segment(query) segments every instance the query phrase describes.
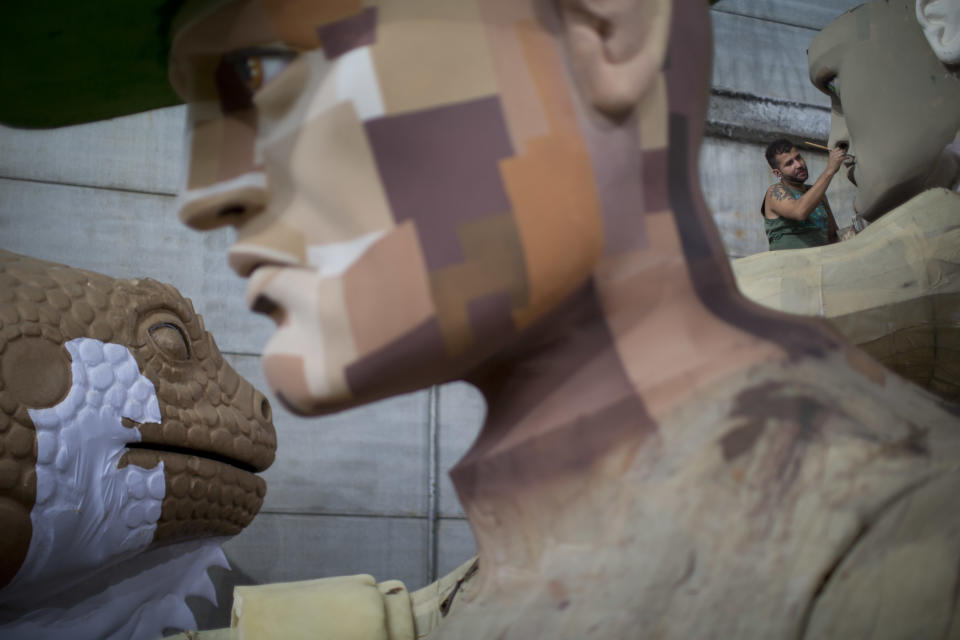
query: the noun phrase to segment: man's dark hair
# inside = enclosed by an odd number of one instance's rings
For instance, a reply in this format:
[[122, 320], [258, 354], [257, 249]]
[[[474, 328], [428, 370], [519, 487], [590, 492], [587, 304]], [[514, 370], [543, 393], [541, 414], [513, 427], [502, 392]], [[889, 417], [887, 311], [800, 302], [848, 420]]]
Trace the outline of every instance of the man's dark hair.
[[766, 149], [765, 154], [766, 159], [769, 165], [773, 169], [778, 169], [776, 158], [777, 155], [783, 153], [787, 153], [797, 145], [788, 140], [783, 138], [780, 138], [770, 143]]

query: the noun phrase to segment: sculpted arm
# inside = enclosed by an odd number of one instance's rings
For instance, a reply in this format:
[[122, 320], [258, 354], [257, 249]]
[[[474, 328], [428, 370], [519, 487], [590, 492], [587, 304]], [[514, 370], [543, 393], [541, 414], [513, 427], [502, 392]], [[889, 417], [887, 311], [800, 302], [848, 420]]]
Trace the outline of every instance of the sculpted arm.
[[798, 199], [794, 199], [782, 184], [773, 185], [767, 192], [766, 201], [766, 210], [778, 216], [795, 220], [806, 220], [824, 197], [827, 188], [842, 164], [845, 154], [844, 150], [840, 148], [834, 148], [830, 154], [827, 167], [812, 186]]

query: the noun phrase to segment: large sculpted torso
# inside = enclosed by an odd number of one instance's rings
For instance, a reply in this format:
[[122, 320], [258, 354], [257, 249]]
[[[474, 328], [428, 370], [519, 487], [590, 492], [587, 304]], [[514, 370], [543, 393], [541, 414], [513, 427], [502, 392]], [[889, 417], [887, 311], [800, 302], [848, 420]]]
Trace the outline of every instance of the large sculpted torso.
[[960, 216], [960, 195], [942, 188], [924, 192], [890, 212], [848, 242], [800, 250], [764, 253], [732, 261], [739, 288], [747, 297], [763, 305], [786, 312], [824, 317], [845, 337], [902, 376], [950, 400], [960, 400], [960, 359], [956, 316], [960, 308], [960, 230], [955, 222]]
[[[960, 514], [953, 505], [960, 486], [958, 416], [854, 349], [842, 348], [820, 357], [807, 357], [793, 363], [761, 366], [698, 390], [698, 402], [678, 407], [652, 425], [637, 416], [603, 458], [585, 470], [561, 470], [542, 485], [514, 486], [494, 520], [476, 519], [474, 525], [512, 532], [506, 543], [491, 551], [499, 566], [483, 574], [467, 563], [445, 579], [410, 595], [403, 588], [379, 589], [369, 577], [248, 588], [248, 603], [235, 608], [235, 624], [248, 630], [350, 629], [365, 638], [674, 638], [813, 639], [954, 637], [960, 630], [955, 622], [957, 569], [960, 564]], [[341, 603], [339, 620], [331, 605]], [[549, 441], [536, 446], [549, 451]]]
[[[929, 397], [851, 349], [786, 365], [761, 367], [698, 391], [698, 401], [678, 408], [632, 442], [620, 442], [603, 464], [567, 487], [568, 503], [552, 521], [537, 523], [553, 529], [550, 543], [526, 545], [518, 534], [517, 547], [501, 552], [539, 556], [539, 570], [497, 576], [496, 584], [475, 584], [448, 621], [438, 628], [437, 638], [522, 638], [545, 637], [633, 638], [885, 638], [954, 637], [956, 569], [960, 560], [960, 515], [953, 506], [960, 486], [958, 416], [929, 403]], [[547, 496], [519, 488], [515, 500], [517, 522]], [[588, 504], [618, 505], [618, 511], [582, 509]], [[587, 535], [582, 523], [590, 521], [602, 535]], [[623, 465], [630, 466], [622, 481], [613, 482]]]

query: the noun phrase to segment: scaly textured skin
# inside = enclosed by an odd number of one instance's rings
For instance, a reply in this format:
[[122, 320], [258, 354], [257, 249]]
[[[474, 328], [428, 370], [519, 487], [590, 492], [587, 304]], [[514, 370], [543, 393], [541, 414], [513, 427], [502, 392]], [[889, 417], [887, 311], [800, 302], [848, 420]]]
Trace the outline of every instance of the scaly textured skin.
[[125, 453], [119, 466], [131, 464], [150, 469], [164, 462], [166, 492], [153, 544], [210, 536], [234, 535], [247, 525], [260, 508], [266, 489], [264, 481], [254, 474], [269, 467], [275, 456], [276, 438], [268, 400], [228, 365], [190, 303], [171, 286], [148, 279], [118, 280], [103, 275], [0, 251], [0, 531], [0, 587], [10, 582], [22, 564], [31, 540], [30, 512], [36, 499], [37, 432], [27, 410], [54, 406], [66, 396], [71, 384], [70, 357], [63, 343], [85, 337], [125, 346], [135, 358], [142, 374], [154, 384], [160, 407], [162, 422], [141, 424], [125, 420], [124, 426], [139, 429], [142, 441]]

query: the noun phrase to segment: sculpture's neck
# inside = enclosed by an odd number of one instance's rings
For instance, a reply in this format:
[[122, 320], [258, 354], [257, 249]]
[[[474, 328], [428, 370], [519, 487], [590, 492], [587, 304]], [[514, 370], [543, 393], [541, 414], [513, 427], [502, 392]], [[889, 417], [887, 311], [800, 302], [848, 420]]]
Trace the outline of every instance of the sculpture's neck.
[[669, 210], [646, 216], [646, 244], [602, 259], [592, 279], [561, 308], [525, 334], [522, 348], [475, 371], [469, 380], [484, 393], [490, 412], [475, 445], [450, 474], [475, 532], [482, 565], [507, 571], [537, 571], [544, 541], [580, 543], [585, 535], [606, 536], [603, 527], [581, 526], [585, 519], [599, 518], [605, 507], [597, 501], [615, 500], [625, 474], [634, 473], [656, 442], [660, 419], [713, 383], [754, 366], [832, 347], [833, 340], [811, 324], [762, 310], [744, 301], [737, 292], [724, 257], [717, 261], [703, 246], [696, 255], [698, 238], [682, 239], [682, 222]]
[[538, 340], [509, 359], [487, 364], [470, 379], [484, 394], [490, 411], [477, 442], [450, 474], [475, 532], [483, 575], [536, 571], [545, 540], [567, 538], [559, 521], [580, 518], [583, 510], [600, 504], [591, 500], [582, 500], [584, 487], [608, 478], [604, 463], [613, 452], [635, 451], [651, 433], [652, 422], [642, 400], [630, 384], [605, 319], [595, 285], [586, 285], [542, 326], [535, 328]]
[[929, 181], [930, 185], [934, 187], [939, 186], [945, 187], [960, 193], [960, 131], [952, 143], [946, 146], [941, 156]]

